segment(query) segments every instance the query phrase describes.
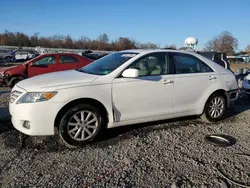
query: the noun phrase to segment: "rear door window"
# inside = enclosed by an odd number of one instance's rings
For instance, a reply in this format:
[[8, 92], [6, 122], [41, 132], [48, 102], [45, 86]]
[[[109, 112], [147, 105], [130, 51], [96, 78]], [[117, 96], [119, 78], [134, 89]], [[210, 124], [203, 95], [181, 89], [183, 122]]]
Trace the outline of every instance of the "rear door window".
[[183, 74], [198, 73], [213, 72], [213, 71], [209, 66], [199, 59], [189, 54], [179, 53], [170, 53], [169, 56], [171, 63], [174, 67], [176, 75], [177, 74]]
[[73, 56], [69, 55], [60, 55], [60, 63], [74, 63], [78, 62], [78, 59]]

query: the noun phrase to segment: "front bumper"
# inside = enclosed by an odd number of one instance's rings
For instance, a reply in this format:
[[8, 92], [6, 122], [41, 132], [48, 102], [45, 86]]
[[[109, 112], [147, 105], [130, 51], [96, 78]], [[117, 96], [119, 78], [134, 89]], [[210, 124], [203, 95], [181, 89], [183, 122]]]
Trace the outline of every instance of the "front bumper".
[[[50, 135], [54, 135], [54, 125], [56, 116], [61, 108], [63, 107], [63, 103], [53, 103], [48, 101], [44, 102], [32, 103], [16, 104], [16, 102], [22, 95], [26, 93], [27, 92], [22, 91], [22, 94], [15, 99], [14, 101], [10, 102], [9, 103], [9, 109], [11, 117], [11, 120], [14, 127], [21, 132], [27, 135], [35, 136]], [[29, 128], [26, 128], [25, 123], [25, 122], [29, 122]], [[15, 86], [12, 91], [19, 89], [20, 92], [20, 90], [21, 89], [16, 86]]]

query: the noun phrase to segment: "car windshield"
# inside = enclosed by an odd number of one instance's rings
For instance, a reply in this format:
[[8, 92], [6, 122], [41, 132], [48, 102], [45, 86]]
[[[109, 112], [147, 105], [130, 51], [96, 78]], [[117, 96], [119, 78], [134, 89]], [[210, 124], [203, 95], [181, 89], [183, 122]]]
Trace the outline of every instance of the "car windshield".
[[130, 59], [138, 54], [139, 53], [121, 52], [115, 52], [117, 53], [113, 53], [95, 61], [84, 67], [76, 70], [78, 70], [78, 71], [90, 74], [102, 75], [106, 75], [110, 73], [116, 69]]

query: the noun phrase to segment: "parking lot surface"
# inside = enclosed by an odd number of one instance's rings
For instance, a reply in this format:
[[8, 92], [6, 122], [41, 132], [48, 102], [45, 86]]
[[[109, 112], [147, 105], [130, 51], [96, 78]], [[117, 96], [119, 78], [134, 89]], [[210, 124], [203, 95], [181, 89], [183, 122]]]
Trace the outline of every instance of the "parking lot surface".
[[[249, 146], [250, 140], [250, 99], [245, 96], [241, 96], [229, 113], [227, 118], [219, 123], [205, 123], [199, 118], [191, 117], [137, 125], [122, 127], [109, 130], [102, 133], [95, 142], [82, 148], [74, 149], [69, 149], [63, 146], [58, 136], [40, 137], [29, 137], [26, 141], [24, 148], [20, 147], [18, 136], [18, 132], [12, 127], [7, 109], [9, 92], [0, 92], [0, 179], [1, 187], [77, 187], [160, 187], [169, 187], [173, 188], [178, 187], [209, 187], [218, 188], [224, 186], [228, 183], [233, 187], [241, 187], [238, 185], [250, 185], [250, 150]], [[237, 142], [233, 146], [227, 147], [219, 147], [204, 141], [204, 137], [211, 134], [220, 134], [229, 135], [235, 138]]]

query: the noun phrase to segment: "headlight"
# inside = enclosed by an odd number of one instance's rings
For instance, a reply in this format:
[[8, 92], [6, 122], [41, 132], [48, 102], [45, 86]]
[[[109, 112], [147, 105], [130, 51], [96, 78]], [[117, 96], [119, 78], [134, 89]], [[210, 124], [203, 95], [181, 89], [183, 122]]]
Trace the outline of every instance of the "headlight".
[[0, 78], [3, 78], [4, 76], [4, 75], [0, 73]]
[[20, 98], [17, 102], [17, 104], [22, 103], [32, 103], [46, 101], [50, 99], [56, 95], [58, 93], [56, 92], [29, 92], [31, 93], [27, 93]]

